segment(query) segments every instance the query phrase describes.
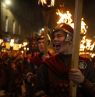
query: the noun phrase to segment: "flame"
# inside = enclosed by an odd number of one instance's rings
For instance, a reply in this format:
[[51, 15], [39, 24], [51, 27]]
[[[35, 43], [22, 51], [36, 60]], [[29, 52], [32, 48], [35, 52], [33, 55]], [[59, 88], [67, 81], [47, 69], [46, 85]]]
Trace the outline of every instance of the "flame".
[[[57, 10], [56, 14], [59, 15], [60, 18], [59, 19], [57, 23], [58, 24], [62, 23], [66, 23], [69, 24], [73, 29], [74, 27], [74, 23], [72, 19], [72, 14], [68, 11], [64, 12], [64, 13], [59, 10]], [[87, 30], [87, 27], [86, 22], [85, 24], [83, 17], [81, 20], [81, 34], [86, 34]]]
[[94, 57], [95, 56], [95, 52], [94, 54], [93, 50], [94, 52], [95, 42], [93, 43], [92, 44], [92, 40], [88, 39], [86, 39], [86, 36], [84, 36], [80, 43], [80, 55], [86, 55], [86, 54], [90, 56], [90, 57]]
[[70, 12], [68, 11], [65, 12], [67, 13], [61, 13], [61, 11], [59, 10], [55, 13], [60, 16], [60, 18], [58, 22], [57, 23], [57, 24], [64, 23], [62, 22], [69, 24], [73, 23], [72, 22], [72, 17], [71, 19], [72, 16]]
[[86, 34], [88, 26], [87, 28], [87, 26], [85, 22], [84, 23], [84, 18], [82, 18], [81, 21], [81, 32], [82, 34]]
[[39, 0], [38, 3], [39, 5], [41, 2], [42, 5], [47, 4], [46, 0]]
[[[47, 0], [38, 0], [38, 4], [46, 5], [47, 4]], [[54, 6], [55, 2], [55, 0], [51, 0], [50, 5], [47, 5], [47, 7], [51, 7]]]
[[[72, 19], [72, 15], [69, 11], [63, 12], [61, 12], [63, 11], [58, 9], [56, 13], [58, 15], [59, 15], [60, 18], [59, 19], [57, 23], [58, 24], [62, 23], [66, 23], [69, 24], [73, 29], [74, 27], [74, 23]], [[86, 52], [93, 51], [93, 50], [95, 46], [95, 42], [93, 43], [92, 44], [92, 40], [86, 38], [86, 36], [84, 36], [80, 42], [80, 52], [83, 51], [81, 52]], [[85, 35], [87, 31], [88, 26], [86, 24], [84, 21], [84, 18], [82, 18], [81, 21], [81, 34]], [[92, 54], [91, 55], [92, 57]]]
[[54, 6], [55, 2], [55, 0], [51, 0], [51, 6]]
[[93, 49], [95, 45], [93, 42], [92, 44], [92, 40], [88, 39], [86, 39], [86, 36], [84, 36], [80, 43], [80, 51], [86, 51], [84, 50], [89, 51], [93, 51]]

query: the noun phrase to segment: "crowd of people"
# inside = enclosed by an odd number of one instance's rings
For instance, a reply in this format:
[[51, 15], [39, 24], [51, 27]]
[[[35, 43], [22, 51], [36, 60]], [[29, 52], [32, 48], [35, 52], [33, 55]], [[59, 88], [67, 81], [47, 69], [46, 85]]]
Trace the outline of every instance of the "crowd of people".
[[72, 27], [66, 24], [62, 23], [55, 28], [50, 35], [52, 41], [48, 40], [47, 43], [48, 41], [48, 45], [51, 44], [52, 46], [48, 46], [47, 50], [46, 49], [45, 45], [46, 43], [46, 37], [43, 33], [38, 36], [36, 40], [36, 42], [38, 49], [34, 54], [30, 54], [32, 53], [30, 52], [21, 53], [20, 51], [16, 51], [0, 52], [0, 90], [4, 90], [4, 92], [7, 96], [5, 97], [71, 97], [70, 92], [70, 81], [73, 81], [76, 85], [77, 83], [77, 90], [76, 97], [95, 97], [95, 58], [87, 58], [80, 56], [79, 57], [79, 64], [78, 68], [71, 68], [72, 51], [73, 35], [74, 32]]

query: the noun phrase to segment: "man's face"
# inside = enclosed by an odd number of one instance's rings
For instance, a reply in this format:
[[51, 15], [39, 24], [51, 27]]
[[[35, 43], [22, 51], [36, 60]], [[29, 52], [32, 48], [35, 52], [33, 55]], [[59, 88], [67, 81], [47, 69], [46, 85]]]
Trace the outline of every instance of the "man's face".
[[32, 46], [32, 50], [35, 50], [37, 47], [36, 41], [32, 41], [31, 46]]
[[45, 39], [42, 39], [38, 40], [38, 47], [40, 51], [40, 52], [44, 52], [45, 50]]
[[66, 44], [68, 43], [65, 42], [66, 34], [67, 33], [60, 31], [56, 32], [55, 31], [53, 38], [53, 45], [57, 53], [63, 52], [66, 48]]

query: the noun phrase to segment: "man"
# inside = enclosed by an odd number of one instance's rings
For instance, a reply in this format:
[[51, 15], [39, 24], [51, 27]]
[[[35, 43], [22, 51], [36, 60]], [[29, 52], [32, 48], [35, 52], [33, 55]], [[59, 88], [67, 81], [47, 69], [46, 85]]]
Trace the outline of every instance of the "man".
[[[94, 84], [93, 84], [95, 81], [93, 78], [95, 76], [95, 72], [93, 75], [93, 77], [89, 77], [88, 79], [88, 75], [92, 75], [91, 74], [89, 71], [94, 68], [89, 68], [90, 70], [86, 71], [87, 69], [87, 67], [81, 69], [85, 69], [85, 73], [84, 74], [78, 69], [72, 68], [72, 70], [70, 64], [71, 66], [72, 49], [73, 31], [72, 27], [71, 27], [68, 25], [63, 23], [63, 24], [58, 25], [52, 33], [51, 37], [53, 46], [55, 49], [57, 54], [55, 56], [48, 58], [50, 59], [45, 60], [43, 65], [41, 65], [38, 71], [38, 79], [36, 91], [35, 96], [42, 97], [48, 97], [46, 96], [53, 97], [70, 97], [70, 84], [69, 86], [70, 79], [78, 85], [78, 90], [77, 95], [78, 93], [77, 97], [94, 97], [95, 95]], [[86, 65], [89, 66], [89, 64]], [[85, 65], [84, 63], [83, 65]], [[90, 74], [88, 74], [89, 72]], [[91, 90], [92, 88], [92, 92]]]
[[[45, 60], [46, 58], [49, 58], [50, 56], [54, 55], [55, 52], [54, 51], [53, 49], [50, 48], [47, 48], [47, 50], [46, 50], [46, 47], [45, 46], [46, 46], [46, 44], [49, 45], [50, 43], [49, 37], [47, 36], [47, 43], [45, 42], [46, 40], [45, 40], [45, 35], [44, 34], [45, 32], [42, 32], [38, 35], [38, 37], [37, 37], [37, 45], [38, 45], [38, 50], [39, 50], [39, 53], [37, 54], [32, 58], [32, 64], [34, 64], [38, 67], [43, 63], [43, 60]], [[47, 51], [47, 52], [46, 52]]]
[[[47, 59], [48, 58], [50, 57], [48, 56], [52, 56], [53, 52], [54, 54], [53, 50], [49, 49], [49, 51], [47, 51], [47, 54], [45, 50], [46, 50], [45, 47], [45, 37], [43, 32], [39, 34], [36, 41], [37, 41], [37, 44], [36, 44], [38, 47], [39, 52], [38, 52], [35, 54], [33, 54], [35, 55], [29, 58], [27, 59], [29, 60], [25, 60], [25, 62], [23, 63], [25, 63], [28, 68], [29, 66], [28, 71], [26, 75], [26, 81], [27, 87], [27, 91], [28, 93], [26, 94], [31, 96], [33, 94], [36, 80], [36, 72], [37, 72], [40, 65], [43, 64], [43, 60]], [[48, 39], [47, 43], [49, 44], [50, 41]]]

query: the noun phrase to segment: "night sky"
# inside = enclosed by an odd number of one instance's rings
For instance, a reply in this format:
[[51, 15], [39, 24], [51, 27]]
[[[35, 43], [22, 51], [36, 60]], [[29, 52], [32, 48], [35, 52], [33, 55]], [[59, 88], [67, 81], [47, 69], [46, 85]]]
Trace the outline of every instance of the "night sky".
[[93, 37], [94, 35], [95, 37], [95, 10], [94, 12], [95, 8], [95, 0], [85, 0], [86, 2], [84, 4], [83, 15], [85, 18], [86, 22], [88, 26], [88, 32], [87, 33], [88, 35]]
[[[11, 10], [16, 18], [17, 18], [20, 23], [22, 23], [23, 27], [27, 29], [27, 33], [29, 31], [30, 33], [34, 31], [38, 31], [39, 29], [45, 25], [48, 25], [49, 28], [53, 28], [56, 24], [57, 19], [58, 21], [58, 17], [55, 13], [57, 7], [60, 7], [57, 5], [61, 5], [59, 4], [63, 5], [64, 2], [64, 11], [68, 10], [72, 13], [73, 17], [72, 18], [74, 17], [75, 0], [56, 0], [56, 3], [55, 8], [47, 9], [46, 10], [44, 6], [44, 8], [40, 6], [37, 4], [37, 0], [14, 0], [15, 2], [14, 1], [14, 6]], [[95, 36], [95, 22], [94, 24], [95, 18], [95, 11], [94, 13], [95, 5], [95, 0], [83, 0], [83, 10], [82, 17], [83, 17], [85, 21], [88, 26], [87, 36], [90, 37], [91, 37]], [[48, 12], [49, 14], [47, 18], [47, 14], [46, 17], [42, 14], [44, 13], [46, 14]], [[47, 22], [48, 20], [48, 24]]]

